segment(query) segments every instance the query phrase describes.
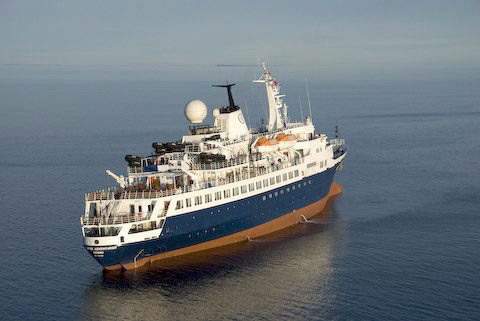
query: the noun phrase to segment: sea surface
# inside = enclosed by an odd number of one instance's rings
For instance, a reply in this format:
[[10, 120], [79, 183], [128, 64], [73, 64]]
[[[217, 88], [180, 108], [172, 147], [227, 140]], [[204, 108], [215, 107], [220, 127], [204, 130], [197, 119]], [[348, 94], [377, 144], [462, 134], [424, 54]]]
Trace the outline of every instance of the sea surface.
[[[112, 78], [64, 73], [57, 77], [27, 76], [0, 76], [0, 259], [0, 320], [450, 320], [480, 320], [480, 80], [455, 78], [376, 80], [316, 80], [309, 83], [313, 117], [317, 130], [333, 137], [335, 122], [349, 145], [349, 154], [336, 180], [345, 188], [343, 194], [333, 200], [325, 210], [309, 222], [257, 240], [175, 260], [170, 263], [123, 273], [105, 273], [83, 247], [79, 219], [84, 210], [84, 193], [115, 183], [105, 173], [106, 169], [125, 174], [125, 154], [150, 154], [152, 141], [172, 141], [186, 133], [187, 124], [182, 109], [189, 99], [200, 98], [211, 108], [226, 103], [226, 93], [221, 89], [211, 87], [212, 81], [190, 80], [186, 71], [174, 80], [159, 74], [149, 79]], [[265, 98], [262, 88], [250, 85], [250, 77], [235, 79], [234, 97], [253, 126], [266, 116]], [[292, 80], [283, 86], [292, 117], [299, 119], [309, 113], [303, 80]], [[224, 84], [227, 75], [217, 81]]]

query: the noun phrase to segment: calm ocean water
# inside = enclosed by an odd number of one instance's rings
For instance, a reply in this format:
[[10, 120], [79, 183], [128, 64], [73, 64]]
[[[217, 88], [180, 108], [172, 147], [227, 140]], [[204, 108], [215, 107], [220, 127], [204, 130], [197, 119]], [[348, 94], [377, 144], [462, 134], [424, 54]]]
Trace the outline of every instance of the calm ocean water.
[[[0, 320], [7, 320], [280, 320], [480, 320], [480, 80], [315, 81], [310, 84], [315, 120], [318, 129], [331, 135], [336, 120], [350, 146], [349, 154], [337, 179], [344, 187], [344, 192], [311, 222], [259, 240], [177, 260], [167, 265], [125, 273], [104, 273], [82, 246], [79, 217], [83, 211], [83, 196], [85, 192], [113, 183], [104, 171], [108, 169], [121, 173], [125, 170], [124, 155], [128, 153], [147, 154], [152, 141], [173, 140], [185, 133], [187, 123], [183, 116], [183, 105], [190, 99], [200, 97], [210, 108], [226, 101], [225, 92], [210, 86], [211, 82], [158, 79], [150, 80], [90, 80], [87, 75], [77, 80], [4, 78], [0, 79], [0, 198], [1, 202], [0, 255], [3, 263], [0, 272]], [[233, 90], [237, 103], [247, 107], [251, 123], [265, 114], [260, 111], [264, 98], [260, 89], [252, 90], [245, 76]], [[305, 115], [307, 111], [302, 82], [285, 82], [285, 89], [292, 116], [299, 117], [298, 96], [302, 96]]]

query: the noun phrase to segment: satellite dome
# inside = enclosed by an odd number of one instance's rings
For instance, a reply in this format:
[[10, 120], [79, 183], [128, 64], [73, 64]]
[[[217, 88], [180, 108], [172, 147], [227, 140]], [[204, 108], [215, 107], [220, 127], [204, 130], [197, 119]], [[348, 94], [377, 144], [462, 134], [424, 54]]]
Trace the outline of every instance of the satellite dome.
[[212, 114], [215, 118], [216, 117], [220, 115], [220, 109], [218, 108], [214, 108], [212, 112]]
[[187, 103], [185, 107], [185, 115], [188, 120], [189, 120], [191, 124], [201, 124], [206, 117], [207, 115], [207, 106], [201, 101], [197, 99], [194, 99]]

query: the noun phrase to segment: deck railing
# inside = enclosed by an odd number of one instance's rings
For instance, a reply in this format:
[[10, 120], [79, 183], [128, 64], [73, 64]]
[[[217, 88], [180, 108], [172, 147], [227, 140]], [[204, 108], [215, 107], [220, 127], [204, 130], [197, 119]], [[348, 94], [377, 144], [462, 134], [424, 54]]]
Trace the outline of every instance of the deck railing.
[[175, 188], [174, 189], [156, 190], [127, 191], [116, 188], [115, 187], [104, 190], [87, 193], [84, 200], [88, 201], [132, 199], [145, 199], [165, 197], [183, 193], [191, 192], [219, 186], [248, 179], [277, 171], [297, 165], [304, 161], [297, 159], [289, 162], [277, 164], [269, 167], [255, 167], [245, 168], [239, 173], [233, 177], [225, 179], [214, 179], [196, 184], [193, 184]]
[[262, 159], [262, 156], [258, 154], [250, 154], [250, 158], [246, 155], [240, 156], [232, 160], [216, 162], [208, 163], [192, 162], [191, 166], [192, 170], [214, 170], [226, 168], [245, 164], [251, 161], [258, 161]]
[[154, 190], [132, 191], [128, 191], [118, 190], [113, 192], [111, 191], [98, 191], [87, 193], [85, 196], [85, 200], [88, 201], [111, 200], [116, 199], [142, 199], [157, 198], [174, 195], [182, 192], [181, 189], [167, 189], [165, 190], [159, 190], [161, 191]]
[[329, 141], [330, 145], [336, 146], [345, 145], [345, 139], [341, 139], [335, 138], [337, 139], [332, 139]]
[[[128, 213], [124, 213], [118, 214], [114, 216], [109, 216], [91, 217], [81, 216], [80, 219], [82, 225], [114, 225], [130, 223], [147, 221], [151, 219], [152, 211], [147, 213], [134, 213], [136, 214]], [[159, 216], [163, 218], [166, 214], [166, 211], [163, 209]]]

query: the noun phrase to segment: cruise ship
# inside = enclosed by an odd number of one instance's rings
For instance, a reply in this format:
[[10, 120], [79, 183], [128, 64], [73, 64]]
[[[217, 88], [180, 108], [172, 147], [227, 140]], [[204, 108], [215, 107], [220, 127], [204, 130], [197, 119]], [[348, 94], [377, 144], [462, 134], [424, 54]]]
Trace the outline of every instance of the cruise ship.
[[251, 240], [307, 220], [321, 211], [329, 198], [342, 192], [342, 187], [334, 181], [334, 176], [346, 155], [347, 149], [344, 139], [338, 138], [338, 129], [333, 140], [316, 131], [310, 115], [298, 122], [290, 121], [284, 95], [280, 93], [280, 85], [264, 63], [261, 77], [253, 81], [265, 87], [268, 106], [268, 120], [258, 128], [249, 128], [240, 107], [235, 104], [232, 89], [235, 84], [215, 85], [227, 89], [228, 105], [212, 109], [213, 124], [203, 123], [208, 114], [208, 107], [196, 98], [185, 105], [185, 115], [189, 122], [188, 133], [176, 142], [156, 142], [152, 143], [153, 153], [149, 156], [126, 155], [125, 159], [128, 163], [127, 176], [118, 175], [109, 170], [105, 171], [117, 182], [115, 186], [85, 194], [85, 213], [80, 217], [84, 248], [107, 270], [130, 270], [153, 262], [191, 253]]

